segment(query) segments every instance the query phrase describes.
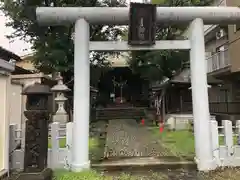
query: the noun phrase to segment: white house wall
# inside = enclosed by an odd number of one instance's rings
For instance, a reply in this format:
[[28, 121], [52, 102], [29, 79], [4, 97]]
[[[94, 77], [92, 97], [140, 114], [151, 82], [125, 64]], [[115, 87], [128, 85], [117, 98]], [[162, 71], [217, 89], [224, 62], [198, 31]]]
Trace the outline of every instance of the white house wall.
[[22, 94], [22, 85], [20, 84], [16, 84], [12, 83], [10, 87], [10, 111], [9, 115], [10, 123], [13, 124], [17, 124], [19, 129], [20, 128], [21, 128], [22, 121], [22, 117], [21, 117], [23, 113]]
[[9, 132], [9, 116], [8, 118], [9, 112], [9, 90], [10, 80], [9, 76], [1, 75], [0, 73], [0, 100], [1, 104], [0, 109], [0, 118], [1, 122], [0, 131], [0, 170], [7, 169], [8, 169], [8, 158], [9, 154], [8, 150]]

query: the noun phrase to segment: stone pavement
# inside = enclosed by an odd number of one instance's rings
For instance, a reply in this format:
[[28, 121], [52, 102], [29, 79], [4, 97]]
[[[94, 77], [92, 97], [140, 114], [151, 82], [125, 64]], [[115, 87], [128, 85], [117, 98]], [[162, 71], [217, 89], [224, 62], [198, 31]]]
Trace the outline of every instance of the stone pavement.
[[[162, 162], [165, 156], [167, 162], [169, 157], [173, 157], [174, 155], [161, 145], [161, 141], [155, 138], [150, 130], [146, 126], [138, 124], [135, 120], [129, 119], [122, 119], [117, 120], [110, 120], [107, 129], [105, 149], [104, 156], [110, 161], [105, 161], [105, 165], [107, 170], [107, 174], [112, 174], [113, 179], [118, 179], [118, 173], [121, 173], [117, 171], [115, 175], [114, 168], [120, 169], [124, 172], [130, 172], [130, 176], [128, 179], [132, 179], [130, 177], [134, 177], [134, 179], [153, 180], [202, 180], [206, 179], [199, 176], [195, 168], [190, 170], [187, 166], [180, 166], [185, 169], [171, 169], [168, 164], [172, 162], [165, 163], [166, 167], [161, 170], [161, 168], [154, 172], [150, 172], [153, 170], [154, 171], [155, 166], [151, 167], [143, 166], [143, 164], [153, 164], [159, 162], [153, 159], [160, 159], [160, 162]], [[141, 172], [135, 172], [132, 164], [141, 164], [143, 167], [136, 170]], [[141, 159], [147, 159], [145, 157], [155, 157], [151, 160], [147, 160], [143, 163]], [[128, 168], [123, 166], [126, 166], [130, 164], [131, 168], [127, 169]], [[158, 168], [159, 164], [155, 167]], [[118, 166], [122, 166], [121, 169]], [[111, 166], [116, 166], [116, 167], [109, 167]], [[108, 168], [106, 163], [108, 163]], [[151, 170], [149, 173], [149, 168]]]
[[148, 130], [146, 126], [138, 124], [136, 120], [128, 119], [120, 119], [118, 120], [110, 120], [108, 125], [105, 149], [105, 155], [104, 153], [105, 158], [118, 157], [133, 157], [138, 156], [147, 157], [152, 156], [150, 157], [169, 156], [173, 156], [163, 147], [161, 145], [157, 139], [154, 139], [152, 133]]

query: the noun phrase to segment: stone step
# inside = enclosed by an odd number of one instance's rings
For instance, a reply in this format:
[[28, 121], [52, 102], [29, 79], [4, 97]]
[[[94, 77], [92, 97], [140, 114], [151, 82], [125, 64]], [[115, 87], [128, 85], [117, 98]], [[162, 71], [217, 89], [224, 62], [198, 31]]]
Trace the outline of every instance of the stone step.
[[196, 163], [192, 160], [186, 159], [184, 160], [177, 157], [157, 157], [159, 158], [153, 157], [133, 157], [129, 158], [122, 158], [109, 160], [103, 160], [102, 162], [90, 165], [95, 169], [105, 171], [125, 171], [123, 172], [132, 171], [140, 171], [159, 170], [174, 170], [183, 168], [188, 169], [196, 170], [198, 168], [197, 167]]
[[97, 116], [127, 116], [125, 115], [132, 116], [141, 116], [145, 114], [143, 113], [100, 113], [102, 114], [97, 114]]
[[130, 114], [124, 113], [126, 114], [122, 113], [118, 113], [120, 114], [117, 113], [115, 114], [98, 114], [95, 116], [100, 117], [98, 116], [112, 117], [126, 117], [127, 116], [131, 118], [131, 117], [138, 116], [136, 117], [142, 116], [143, 118], [144, 114]]
[[114, 108], [113, 109], [107, 108], [105, 109], [98, 109], [96, 112], [96, 119], [128, 119], [138, 119], [144, 117], [144, 111], [143, 109], [125, 108], [118, 109]]
[[132, 115], [141, 115], [145, 113], [141, 112], [129, 112], [121, 111], [123, 112], [120, 111], [118, 112], [97, 112], [97, 115], [116, 115], [120, 114], [121, 115], [127, 114]]
[[120, 119], [130, 119], [128, 118], [139, 120], [143, 117], [141, 116], [97, 116], [96, 119], [100, 120], [104, 120], [109, 119], [107, 120], [112, 119], [117, 119], [115, 120]]

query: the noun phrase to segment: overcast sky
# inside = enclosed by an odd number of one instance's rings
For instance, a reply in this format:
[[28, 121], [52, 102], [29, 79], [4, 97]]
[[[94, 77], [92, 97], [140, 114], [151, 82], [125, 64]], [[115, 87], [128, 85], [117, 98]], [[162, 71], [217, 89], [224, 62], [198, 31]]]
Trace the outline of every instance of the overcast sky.
[[[4, 48], [9, 50], [15, 53], [20, 56], [27, 55], [25, 54], [31, 53], [30, 44], [27, 43], [22, 40], [18, 39], [15, 39], [14, 42], [10, 42], [5, 36], [11, 34], [12, 31], [13, 33], [13, 29], [5, 26], [5, 24], [7, 20], [3, 13], [0, 10], [0, 46], [4, 47]], [[129, 3], [129, 1], [134, 2], [142, 2], [142, 0], [127, 0]]]

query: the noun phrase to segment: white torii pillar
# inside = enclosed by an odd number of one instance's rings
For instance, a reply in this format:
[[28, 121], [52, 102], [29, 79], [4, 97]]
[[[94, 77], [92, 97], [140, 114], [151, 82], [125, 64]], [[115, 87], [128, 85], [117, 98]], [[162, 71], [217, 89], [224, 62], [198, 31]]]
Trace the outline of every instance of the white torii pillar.
[[90, 106], [90, 72], [89, 49], [89, 24], [83, 19], [78, 19], [75, 24], [74, 50], [74, 104], [73, 121], [73, 125], [72, 150], [72, 160], [71, 169], [74, 171], [80, 171], [84, 169], [90, 169], [89, 152], [89, 140]]
[[189, 28], [189, 37], [191, 46], [190, 53], [190, 64], [191, 74], [192, 96], [194, 124], [195, 151], [196, 154], [195, 159], [197, 163], [198, 169], [203, 171], [208, 170], [212, 170], [216, 169], [217, 165], [213, 157], [210, 124], [210, 115], [209, 108], [208, 91], [207, 76], [207, 72], [205, 56], [204, 26], [203, 20], [198, 18], [193, 20]]
[[191, 67], [192, 95], [193, 104], [194, 124], [196, 159], [198, 165], [198, 169], [202, 171], [211, 170], [216, 168], [212, 152], [210, 130], [210, 118], [208, 101], [207, 82], [205, 60], [204, 36], [203, 23], [208, 24], [233, 24], [240, 21], [240, 8], [236, 7], [157, 7], [157, 23], [177, 23], [179, 24], [192, 22], [190, 28], [190, 40], [174, 41], [158, 41], [155, 46], [147, 47], [132, 47], [127, 45], [127, 42], [89, 42], [89, 23], [94, 24], [117, 25], [127, 25], [129, 21], [128, 13], [130, 8], [124, 7], [117, 8], [101, 7], [40, 7], [36, 9], [36, 16], [39, 23], [51, 25], [61, 25], [75, 23], [74, 74], [74, 125], [73, 134], [72, 155], [73, 159], [72, 164], [72, 171], [79, 171], [90, 167], [88, 151], [89, 125], [89, 108], [90, 104], [89, 95], [89, 84], [90, 78], [89, 73], [90, 69], [89, 60], [89, 50], [102, 51], [118, 51], [141, 50], [176, 49], [190, 49]]

